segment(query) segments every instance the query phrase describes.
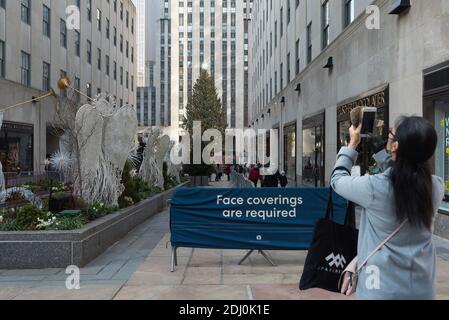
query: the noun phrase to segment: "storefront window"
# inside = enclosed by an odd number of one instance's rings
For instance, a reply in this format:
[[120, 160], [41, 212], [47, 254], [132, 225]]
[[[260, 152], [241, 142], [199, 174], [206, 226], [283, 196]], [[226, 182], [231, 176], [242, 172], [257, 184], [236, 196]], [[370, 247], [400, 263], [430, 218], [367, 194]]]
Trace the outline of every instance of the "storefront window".
[[296, 127], [296, 123], [284, 128], [284, 170], [287, 176], [290, 181], [296, 181]]
[[0, 160], [2, 164], [4, 172], [19, 172], [33, 171], [33, 127], [29, 126], [5, 122], [2, 127], [0, 135]]
[[[360, 98], [354, 99], [350, 102], [340, 106], [337, 109], [337, 115], [338, 119], [337, 128], [338, 137], [337, 142], [338, 151], [342, 147], [347, 146], [349, 142], [349, 129], [351, 125], [350, 116], [351, 111], [355, 108], [361, 106], [373, 107], [377, 108], [375, 136], [387, 137], [389, 128], [388, 111], [388, 86], [384, 89], [373, 93], [368, 93]], [[364, 138], [358, 148], [359, 156], [356, 165], [359, 166], [361, 174], [375, 174], [380, 173], [380, 168], [377, 167], [373, 157], [373, 153], [371, 149], [371, 144], [368, 138]]]
[[324, 132], [324, 114], [311, 119], [304, 120], [303, 125], [303, 155], [302, 184], [306, 186], [312, 186], [317, 187], [324, 186]]
[[433, 124], [438, 136], [438, 140], [437, 149], [434, 158], [430, 163], [432, 171], [434, 174], [442, 178], [445, 182], [445, 197], [440, 209], [449, 212], [449, 89], [449, 61], [445, 63], [432, 67], [424, 71], [423, 87], [424, 91], [424, 105], [423, 114], [425, 118]]
[[436, 175], [443, 178], [446, 186], [445, 197], [442, 207], [447, 210], [449, 210], [449, 96], [435, 99], [432, 102], [434, 113], [433, 120], [438, 136], [438, 146], [435, 154], [434, 171]]

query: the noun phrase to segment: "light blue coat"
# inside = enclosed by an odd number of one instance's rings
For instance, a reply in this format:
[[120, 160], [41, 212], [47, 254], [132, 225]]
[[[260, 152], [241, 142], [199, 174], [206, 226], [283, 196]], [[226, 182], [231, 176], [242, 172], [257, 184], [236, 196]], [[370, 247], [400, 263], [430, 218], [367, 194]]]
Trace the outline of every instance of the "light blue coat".
[[[432, 238], [432, 231], [425, 228], [416, 228], [407, 223], [399, 233], [368, 261], [367, 266], [360, 272], [356, 295], [358, 299], [366, 300], [371, 299], [435, 299], [436, 293], [436, 254]], [[372, 250], [393, 232], [402, 222], [397, 220], [395, 210], [393, 189], [390, 179], [391, 169], [387, 167], [389, 159], [385, 150], [374, 157], [385, 170], [382, 174], [372, 176], [352, 177], [342, 167], [350, 171], [357, 159], [358, 153], [351, 149], [343, 147], [337, 156], [336, 169], [331, 178], [331, 185], [336, 193], [362, 207], [362, 212], [359, 229], [358, 252], [358, 261], [362, 262]], [[439, 177], [433, 176], [433, 206], [436, 213], [443, 199], [445, 188], [443, 181]]]

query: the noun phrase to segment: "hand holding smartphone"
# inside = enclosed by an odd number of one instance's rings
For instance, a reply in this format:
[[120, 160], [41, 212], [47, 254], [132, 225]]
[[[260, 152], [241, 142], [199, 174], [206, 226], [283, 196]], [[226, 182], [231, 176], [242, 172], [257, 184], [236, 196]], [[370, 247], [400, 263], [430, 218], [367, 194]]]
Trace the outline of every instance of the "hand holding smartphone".
[[362, 122], [361, 137], [370, 137], [374, 135], [375, 125], [376, 118], [377, 108], [373, 107], [364, 107], [362, 113]]

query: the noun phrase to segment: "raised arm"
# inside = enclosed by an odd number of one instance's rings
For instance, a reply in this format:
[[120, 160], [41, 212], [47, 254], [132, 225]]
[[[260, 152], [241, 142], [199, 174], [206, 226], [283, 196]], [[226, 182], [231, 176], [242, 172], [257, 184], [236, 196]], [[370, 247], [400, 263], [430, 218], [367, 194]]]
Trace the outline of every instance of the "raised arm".
[[344, 198], [365, 208], [369, 206], [373, 199], [373, 195], [374, 195], [370, 176], [356, 177], [352, 177], [350, 172], [359, 154], [352, 148], [343, 147], [338, 154], [336, 164], [331, 179], [331, 186], [335, 192]]

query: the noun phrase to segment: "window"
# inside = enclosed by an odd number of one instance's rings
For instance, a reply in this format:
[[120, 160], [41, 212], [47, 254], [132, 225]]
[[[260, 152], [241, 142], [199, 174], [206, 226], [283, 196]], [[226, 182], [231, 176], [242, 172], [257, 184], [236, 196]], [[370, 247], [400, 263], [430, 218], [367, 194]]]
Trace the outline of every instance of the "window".
[[123, 22], [123, 4], [124, 3], [120, 2], [120, 18]]
[[4, 78], [5, 76], [5, 42], [0, 40], [0, 77]]
[[312, 38], [311, 40], [312, 34], [311, 36], [312, 30], [312, 23], [311, 21], [307, 27], [307, 63], [309, 64], [312, 60]]
[[91, 21], [92, 12], [91, 8], [92, 10], [92, 0], [87, 0], [86, 9], [87, 7], [87, 15], [88, 21]]
[[60, 43], [61, 47], [66, 48], [67, 48], [67, 35], [66, 22], [62, 19], [60, 19]]
[[[78, 91], [80, 91], [80, 79], [77, 77], [75, 77], [74, 88]], [[77, 92], [75, 94], [78, 101], [80, 97], [80, 94]]]
[[120, 67], [120, 85], [123, 85], [123, 67]]
[[92, 58], [92, 46], [91, 41], [87, 40], [87, 61], [90, 65], [91, 64]]
[[113, 76], [114, 80], [117, 80], [117, 65], [116, 61], [114, 61], [113, 68]]
[[26, 86], [30, 86], [30, 71], [31, 67], [30, 62], [30, 55], [23, 51], [21, 53], [21, 84]]
[[275, 21], [274, 30], [275, 28], [275, 39], [274, 37], [275, 48], [277, 48], [277, 28], [278, 30], [277, 25], [277, 21]]
[[283, 9], [281, 6], [280, 13], [280, 36], [282, 39], [283, 33]]
[[101, 53], [102, 55], [101, 49], [97, 49], [97, 56], [98, 54], [97, 61], [97, 66], [98, 70], [101, 70]]
[[110, 71], [110, 59], [109, 55], [106, 55], [106, 75], [108, 75], [109, 77]]
[[129, 86], [129, 73], [130, 72], [126, 71], [126, 87], [128, 90]]
[[344, 26], [346, 27], [353, 22], [355, 17], [354, 14], [354, 1], [352, 0], [344, 0]]
[[329, 1], [327, 0], [322, 4], [322, 49], [325, 49], [329, 44]]
[[281, 62], [280, 67], [280, 90], [282, 91], [284, 87], [283, 84], [284, 84], [283, 81], [283, 65]]
[[86, 92], [87, 96], [91, 98], [92, 96], [91, 83], [87, 83], [86, 86]]
[[114, 27], [113, 42], [114, 46], [118, 45], [117, 44], [117, 31], [116, 27]]
[[50, 38], [51, 32], [51, 19], [50, 10], [47, 6], [43, 5], [43, 34], [48, 37]]
[[123, 52], [123, 35], [120, 35], [120, 52]]
[[31, 20], [30, 11], [30, 7], [31, 5], [30, 0], [21, 0], [21, 17], [22, 21], [30, 25]]
[[43, 66], [42, 83], [42, 87], [43, 91], [49, 91], [50, 89], [50, 64], [43, 62]]
[[6, 0], [0, 0], [0, 7], [4, 9], [5, 9], [6, 4]]
[[97, 10], [97, 30], [100, 31], [101, 31], [101, 28], [102, 16], [101, 12], [98, 8]]
[[[61, 78], [66, 77], [67, 77], [67, 75], [66, 71], [62, 70], [60, 70], [60, 76]], [[62, 90], [62, 95], [63, 97], [67, 97], [67, 92], [66, 90]]]
[[110, 20], [108, 19], [106, 19], [106, 38], [109, 39], [110, 37]]
[[287, 0], [288, 11], [287, 12], [287, 24], [289, 24], [291, 19], [291, 6], [290, 1], [292, 0]]
[[75, 48], [76, 56], [80, 57], [80, 32], [75, 30]]
[[290, 82], [291, 76], [290, 61], [291, 55], [289, 52], [287, 55], [287, 83]]
[[299, 38], [296, 42], [295, 49], [295, 64], [296, 62], [295, 71], [296, 75], [298, 75], [300, 71], [300, 42]]

